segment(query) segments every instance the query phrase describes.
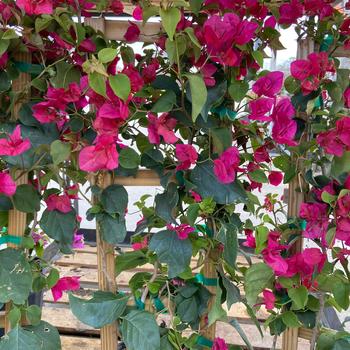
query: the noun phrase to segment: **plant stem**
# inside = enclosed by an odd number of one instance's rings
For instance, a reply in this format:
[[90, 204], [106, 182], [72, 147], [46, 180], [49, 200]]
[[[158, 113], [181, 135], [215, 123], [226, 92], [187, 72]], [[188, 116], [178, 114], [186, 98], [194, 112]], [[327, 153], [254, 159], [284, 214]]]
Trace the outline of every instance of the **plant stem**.
[[310, 344], [310, 350], [314, 350], [315, 348], [316, 343], [318, 335], [319, 335], [319, 331], [321, 319], [324, 310], [325, 302], [325, 297], [323, 292], [322, 291], [319, 295], [320, 308], [317, 313], [316, 317], [315, 326], [312, 333], [312, 336]]
[[[152, 275], [151, 278], [148, 283], [150, 283], [154, 282], [157, 277], [158, 273], [158, 265], [159, 265], [157, 261], [156, 261], [154, 266], [154, 270]], [[141, 297], [141, 300], [144, 304], [149, 291], [149, 287], [147, 286], [146, 286]]]

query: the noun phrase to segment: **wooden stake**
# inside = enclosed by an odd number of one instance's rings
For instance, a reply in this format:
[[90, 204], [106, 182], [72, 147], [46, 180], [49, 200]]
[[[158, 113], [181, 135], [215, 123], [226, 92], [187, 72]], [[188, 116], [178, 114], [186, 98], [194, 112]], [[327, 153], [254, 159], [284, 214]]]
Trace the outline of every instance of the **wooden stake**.
[[[26, 213], [17, 210], [17, 209], [13, 209], [9, 211], [8, 226], [8, 234], [15, 236], [23, 236], [27, 226], [26, 217]], [[13, 92], [19, 93], [25, 90], [30, 82], [30, 75], [26, 73], [20, 73], [18, 78], [13, 81], [12, 88]], [[14, 176], [17, 180], [15, 181], [17, 186], [28, 183], [28, 173], [22, 174], [22, 170], [15, 171]], [[19, 111], [21, 107], [23, 101], [29, 99], [25, 94], [23, 100], [20, 99], [18, 101], [14, 106], [14, 110], [13, 117], [15, 120], [19, 118]], [[30, 53], [21, 52], [16, 55], [16, 60], [20, 62], [31, 62], [31, 57]], [[7, 316], [11, 308], [11, 303], [7, 303], [5, 306], [5, 332], [7, 333], [10, 329], [10, 323]], [[17, 249], [19, 246], [9, 243], [6, 246]]]
[[[296, 217], [299, 215], [300, 207], [301, 203], [305, 201], [305, 195], [308, 187], [306, 183], [300, 174], [298, 170], [298, 164], [296, 165], [298, 173], [289, 184], [288, 193], [288, 217]], [[297, 350], [298, 346], [298, 328], [289, 328], [283, 333], [282, 344], [282, 350]], [[298, 46], [297, 59], [305, 59], [309, 53], [314, 51], [314, 42], [309, 39], [305, 39], [298, 42]], [[303, 247], [303, 239], [300, 237], [290, 250], [291, 253], [294, 254], [302, 251]], [[300, 141], [301, 143], [307, 141], [308, 136], [305, 132]], [[293, 162], [297, 163], [297, 159], [294, 159]]]

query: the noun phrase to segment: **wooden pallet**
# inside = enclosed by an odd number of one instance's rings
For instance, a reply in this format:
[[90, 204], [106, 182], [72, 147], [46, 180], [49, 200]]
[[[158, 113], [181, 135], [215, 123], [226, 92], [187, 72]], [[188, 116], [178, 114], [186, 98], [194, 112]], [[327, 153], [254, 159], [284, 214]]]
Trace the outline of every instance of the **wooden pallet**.
[[[66, 293], [58, 302], [54, 303], [50, 290], [44, 294], [43, 315], [43, 319], [57, 327], [61, 335], [62, 347], [63, 350], [76, 350], [85, 349], [94, 350], [100, 349], [100, 330], [92, 328], [83, 324], [74, 317], [69, 307], [68, 298]], [[78, 293], [83, 296], [90, 295], [98, 288], [97, 261], [97, 252], [96, 247], [87, 246], [83, 249], [79, 250], [73, 255], [63, 255], [55, 264], [62, 276], [68, 276], [79, 275], [82, 288]], [[237, 319], [247, 335], [255, 349], [270, 349], [274, 338], [265, 331], [263, 340], [259, 336], [255, 325], [253, 325], [242, 303], [237, 303], [229, 310], [228, 315]], [[227, 342], [243, 346], [244, 344], [237, 332], [230, 326], [224, 323], [218, 322], [216, 329], [216, 336], [224, 338]], [[147, 264], [141, 267], [121, 273], [117, 278], [117, 283], [120, 289], [128, 293], [128, 281], [135, 273], [140, 271], [147, 272], [151, 272], [151, 265]], [[257, 313], [258, 320], [263, 323], [269, 315], [265, 309], [261, 308]], [[305, 340], [300, 340], [299, 349], [308, 349], [310, 343]], [[238, 256], [238, 264], [247, 265], [246, 259], [242, 256]], [[197, 263], [197, 259], [192, 259], [191, 265], [194, 269]], [[162, 315], [162, 320], [169, 322], [169, 315]], [[309, 335], [304, 329], [305, 337], [309, 339]], [[277, 345], [281, 348], [281, 339], [279, 339]], [[125, 252], [131, 248], [124, 248]]]

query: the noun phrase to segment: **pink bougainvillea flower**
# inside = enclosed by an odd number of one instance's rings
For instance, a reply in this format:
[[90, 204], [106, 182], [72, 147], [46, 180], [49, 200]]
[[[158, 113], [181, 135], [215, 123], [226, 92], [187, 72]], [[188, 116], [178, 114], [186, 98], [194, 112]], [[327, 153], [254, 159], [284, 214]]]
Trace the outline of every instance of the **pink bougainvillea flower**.
[[73, 276], [71, 277], [64, 277], [60, 278], [56, 284], [56, 285], [51, 288], [52, 295], [55, 302], [59, 300], [63, 295], [63, 292], [66, 291], [78, 290], [80, 287], [79, 276]]
[[116, 144], [115, 137], [108, 135], [100, 135], [95, 139], [94, 145], [88, 146], [84, 148], [80, 151], [79, 158], [79, 163], [80, 169], [89, 172], [95, 172], [99, 170], [112, 170], [118, 168], [118, 154], [116, 148]]
[[174, 144], [178, 139], [173, 131], [176, 125], [176, 119], [170, 117], [168, 113], [163, 113], [159, 118], [155, 114], [149, 113], [148, 118], [149, 123], [148, 126], [148, 136], [150, 143], [155, 144], [160, 144], [162, 136], [165, 143]]
[[255, 162], [259, 163], [261, 162], [265, 162], [269, 163], [271, 160], [266, 146], [264, 145], [263, 145], [254, 150], [254, 158]]
[[158, 60], [157, 59], [153, 59], [149, 65], [144, 66], [141, 72], [144, 83], [147, 84], [153, 82], [156, 78], [157, 70], [159, 69], [160, 65]]
[[175, 231], [177, 235], [180, 240], [184, 240], [188, 238], [189, 234], [195, 231], [195, 229], [189, 225], [187, 224], [181, 224], [176, 226], [170, 225], [172, 224], [167, 224], [167, 229], [170, 230]]
[[350, 108], [350, 88], [347, 88], [344, 93], [343, 97], [344, 99], [344, 103], [346, 108]]
[[205, 65], [201, 67], [201, 72], [203, 76], [203, 79], [207, 87], [208, 86], [215, 86], [215, 79], [213, 76], [217, 69], [215, 65], [210, 63], [206, 63]]
[[296, 121], [287, 117], [283, 115], [281, 115], [277, 117], [279, 118], [275, 118], [272, 130], [272, 137], [275, 142], [280, 144], [284, 144], [290, 146], [296, 146], [297, 142], [293, 140], [297, 131], [297, 125]]
[[224, 339], [218, 337], [216, 338], [215, 338], [213, 343], [212, 350], [227, 350], [229, 349], [227, 344], [226, 343]]
[[31, 148], [31, 144], [29, 139], [23, 139], [21, 136], [21, 132], [20, 125], [17, 125], [13, 132], [6, 137], [8, 138], [4, 138], [0, 139], [0, 156], [17, 156], [22, 154]]
[[50, 123], [62, 120], [63, 119], [67, 116], [66, 112], [59, 109], [54, 106], [52, 101], [44, 101], [34, 105], [32, 108], [33, 112], [33, 116], [41, 123]]
[[256, 120], [264, 122], [265, 121], [270, 121], [272, 117], [266, 114], [270, 113], [272, 108], [274, 104], [274, 99], [266, 97], [262, 97], [255, 100], [253, 100], [249, 102], [249, 106], [251, 111], [251, 113], [248, 117], [249, 119]]
[[74, 208], [72, 208], [69, 196], [66, 194], [61, 195], [55, 194], [51, 194], [51, 195], [47, 197], [45, 201], [47, 206], [47, 209], [50, 211], [57, 210], [63, 213], [67, 213], [71, 211]]
[[[133, 92], [137, 92], [142, 89], [142, 88], [144, 85], [144, 80], [138, 71], [133, 65], [129, 64], [130, 65], [126, 65], [122, 71], [122, 73], [128, 76], [130, 80], [131, 87], [131, 91]], [[157, 69], [159, 67], [158, 65]]]
[[122, 121], [126, 120], [129, 114], [129, 111], [128, 106], [119, 99], [115, 98], [113, 102], [107, 101], [99, 108], [97, 112], [97, 118], [117, 119], [121, 119]]
[[233, 146], [224, 151], [219, 158], [214, 160], [214, 173], [217, 177], [218, 181], [225, 184], [233, 182], [235, 180], [236, 172], [240, 162], [240, 158], [238, 149]]
[[74, 234], [72, 247], [74, 248], [72, 249], [83, 249], [85, 246], [84, 239], [84, 235], [82, 234], [78, 234], [76, 231]]
[[192, 190], [189, 191], [189, 192], [192, 197], [197, 203], [202, 201], [202, 197], [196, 192]]
[[146, 248], [147, 248], [148, 244], [148, 240], [147, 237], [143, 237], [145, 238], [140, 242], [138, 242], [132, 243], [131, 247], [132, 245], [133, 250], [140, 250]]
[[273, 171], [269, 174], [268, 179], [270, 184], [274, 186], [277, 186], [282, 182], [283, 178], [283, 174], [279, 171]]
[[79, 190], [79, 184], [75, 184], [73, 185], [68, 187], [64, 189], [65, 194], [67, 194], [70, 199], [79, 199], [79, 194], [78, 196]]
[[194, 147], [192, 145], [180, 144], [176, 144], [176, 156], [180, 163], [176, 168], [178, 170], [186, 170], [190, 168], [192, 164], [195, 164], [198, 158], [198, 154]]
[[269, 97], [275, 97], [275, 95], [279, 93], [282, 87], [283, 83], [283, 73], [279, 71], [273, 71], [262, 77], [261, 77], [253, 84], [252, 89], [258, 96], [262, 96], [263, 95]]
[[265, 289], [264, 288], [263, 293], [264, 304], [267, 310], [270, 310], [274, 309], [275, 305], [276, 298], [272, 291]]
[[244, 231], [246, 236], [246, 241], [244, 242], [243, 243], [244, 246], [249, 247], [255, 249], [256, 247], [256, 242], [255, 238], [253, 234], [253, 231], [249, 229], [245, 229]]
[[11, 196], [15, 194], [16, 190], [16, 184], [13, 180], [11, 176], [7, 173], [3, 172], [0, 172], [0, 193], [4, 194], [7, 196]]
[[315, 239], [319, 238], [324, 242], [328, 226], [329, 220], [327, 210], [328, 212], [328, 206], [324, 203], [318, 203], [301, 203], [300, 209], [299, 216], [307, 221], [306, 227], [303, 233], [304, 237], [310, 238], [311, 239]]
[[304, 10], [303, 5], [297, 0], [292, 0], [288, 3], [282, 4], [279, 8], [279, 12], [280, 16], [278, 20], [279, 25], [280, 24], [292, 24], [296, 23], [299, 18], [303, 16]]
[[129, 21], [129, 25], [125, 34], [124, 35], [125, 40], [130, 43], [132, 43], [138, 41], [141, 32], [139, 28], [136, 24]]
[[291, 75], [296, 79], [301, 81], [309, 77], [311, 74], [313, 68], [310, 61], [303, 59], [299, 59], [301, 60], [296, 60], [292, 62], [290, 67]]
[[316, 139], [318, 144], [325, 149], [326, 153], [332, 154], [338, 156], [338, 157], [342, 156], [345, 150], [350, 147], [350, 117], [343, 117], [336, 122], [336, 128], [318, 134]]
[[119, 0], [113, 0], [111, 3], [110, 8], [115, 15], [119, 15], [123, 13], [124, 9], [124, 7], [123, 3]]
[[0, 56], [0, 68], [1, 70], [5, 69], [8, 61], [8, 53], [6, 52], [4, 53]]
[[96, 45], [92, 40], [91, 38], [85, 38], [80, 44], [78, 48], [80, 52], [81, 51], [83, 52], [94, 53], [96, 50]]
[[139, 5], [137, 5], [133, 11], [132, 15], [135, 20], [141, 21], [143, 18], [143, 11], [141, 6]]
[[16, 5], [26, 13], [26, 14], [31, 15], [52, 14], [53, 12], [53, 2], [50, 0], [16, 0]]

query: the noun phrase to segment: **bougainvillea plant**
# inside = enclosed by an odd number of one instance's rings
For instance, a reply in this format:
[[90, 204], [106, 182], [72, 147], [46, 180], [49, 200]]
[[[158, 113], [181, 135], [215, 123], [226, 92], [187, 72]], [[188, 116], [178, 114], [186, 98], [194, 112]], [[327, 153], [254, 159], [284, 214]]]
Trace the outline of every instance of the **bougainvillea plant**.
[[[0, 349], [9, 350], [20, 348], [54, 350], [61, 348], [58, 333], [52, 326], [40, 320], [40, 309], [27, 303], [29, 293], [51, 288], [56, 301], [68, 290], [72, 311], [78, 319], [95, 328], [117, 321], [120, 325], [121, 337], [129, 350], [186, 349], [210, 348], [223, 350], [233, 348], [217, 337], [212, 343], [198, 334], [217, 320], [229, 323], [237, 329], [249, 348], [250, 344], [236, 320], [228, 317], [226, 310], [241, 302], [260, 330], [255, 314], [262, 306], [271, 314], [265, 323], [272, 335], [279, 335], [288, 327], [305, 327], [317, 329], [324, 307], [331, 306], [340, 311], [349, 308], [350, 274], [348, 264], [350, 249], [350, 104], [349, 69], [340, 67], [337, 51], [350, 52], [350, 19], [328, 0], [294, 0], [283, 2], [217, 0], [163, 1], [157, 6], [143, 0], [137, 5], [123, 41], [112, 41], [82, 22], [92, 12], [106, 11], [118, 15], [124, 11], [120, 1], [56, 0], [0, 0], [0, 194], [1, 243], [17, 244], [21, 249], [5, 248], [0, 251], [0, 303], [12, 302], [9, 318], [13, 330], [0, 340]], [[143, 196], [136, 204], [142, 215], [132, 238], [133, 249], [116, 257], [117, 273], [147, 264], [154, 265], [154, 272], [137, 272], [129, 282], [130, 293], [97, 292], [87, 301], [73, 293], [79, 288], [79, 276], [64, 277], [44, 258], [43, 249], [47, 241], [56, 241], [62, 252], [69, 254], [82, 243], [77, 232], [80, 220], [72, 204], [73, 199], [85, 197], [81, 189], [93, 175], [135, 176], [140, 168], [153, 169], [159, 176], [164, 191], [156, 195], [152, 206]], [[123, 186], [113, 185], [101, 189], [95, 184], [90, 188], [95, 198], [86, 218], [97, 221], [103, 240], [116, 245], [125, 239], [128, 195]], [[269, 52], [283, 49], [279, 32], [293, 25], [300, 41], [311, 40], [315, 50], [291, 63], [289, 74], [262, 69]], [[295, 217], [288, 216], [282, 199], [272, 190], [261, 204], [257, 195], [265, 185], [279, 186], [297, 182], [296, 191], [305, 197]], [[142, 53], [135, 53], [132, 43], [138, 41], [143, 26], [153, 15], [162, 20], [162, 28], [156, 41], [143, 47]], [[320, 330], [316, 349], [349, 349], [349, 333]], [[7, 229], [9, 211], [13, 208], [26, 213], [28, 226], [24, 238], [18, 243]], [[19, 92], [14, 83], [21, 73], [31, 74], [31, 81]], [[215, 267], [215, 276], [208, 278], [199, 271], [208, 259]], [[216, 287], [216, 296], [210, 310], [208, 284]], [[304, 237], [309, 246], [298, 253], [293, 247]], [[239, 248], [238, 236], [244, 234], [246, 250]], [[16, 181], [27, 174], [28, 184], [16, 185]], [[197, 276], [193, 271], [192, 257], [198, 257]], [[260, 257], [260, 262], [251, 261], [249, 251]], [[236, 259], [239, 253], [246, 257], [247, 265]], [[144, 310], [147, 303], [154, 305], [154, 313]], [[156, 318], [164, 314], [165, 322], [157, 324]], [[18, 325], [22, 317], [26, 317], [28, 325]], [[24, 61], [22, 52], [30, 55], [31, 61]]]

